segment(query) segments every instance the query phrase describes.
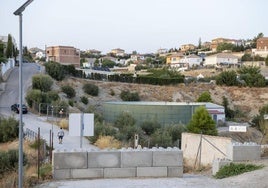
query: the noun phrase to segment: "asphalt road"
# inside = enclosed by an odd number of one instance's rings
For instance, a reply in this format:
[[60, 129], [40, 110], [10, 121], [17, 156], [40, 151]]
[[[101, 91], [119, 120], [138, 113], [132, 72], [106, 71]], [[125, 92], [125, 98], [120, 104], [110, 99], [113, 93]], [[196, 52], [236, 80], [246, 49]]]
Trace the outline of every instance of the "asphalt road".
[[[7, 81], [6, 82], [5, 90], [2, 93], [0, 99], [0, 114], [4, 115], [5, 116], [9, 116], [10, 114], [10, 106], [15, 103], [19, 103], [19, 67], [15, 67], [11, 72]], [[22, 76], [23, 90], [23, 103], [25, 103], [25, 97], [27, 90], [31, 85], [32, 80], [31, 79], [33, 75], [39, 73], [38, 65], [34, 63], [24, 63], [22, 68], [23, 72]]]

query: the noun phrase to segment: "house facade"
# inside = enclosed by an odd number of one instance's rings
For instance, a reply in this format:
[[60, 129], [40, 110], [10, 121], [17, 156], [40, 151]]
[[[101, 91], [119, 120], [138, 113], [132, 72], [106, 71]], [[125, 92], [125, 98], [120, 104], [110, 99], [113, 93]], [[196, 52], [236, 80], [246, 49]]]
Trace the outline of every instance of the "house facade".
[[196, 46], [192, 44], [183, 44], [185, 45], [181, 45], [181, 51], [186, 52], [184, 51], [192, 50], [196, 49]]
[[182, 63], [187, 64], [189, 68], [192, 68], [194, 66], [198, 66], [202, 63], [202, 59], [201, 57], [194, 54], [189, 54], [191, 55], [186, 56], [179, 61]]
[[124, 56], [125, 54], [125, 50], [118, 48], [114, 49], [112, 49], [110, 53], [114, 55], [115, 56]]
[[88, 50], [85, 52], [91, 55], [100, 56], [101, 55], [101, 51], [93, 49], [89, 50]]
[[239, 58], [237, 56], [233, 55], [230, 53], [218, 53], [220, 54], [210, 55], [212, 56], [207, 56], [205, 59], [204, 65], [207, 66], [226, 65], [234, 65], [234, 66], [239, 64]]
[[255, 49], [251, 52], [253, 52], [253, 55], [258, 55], [265, 58], [268, 56], [268, 37], [264, 37], [260, 38], [257, 40], [256, 49]]
[[217, 50], [218, 45], [222, 43], [228, 43], [236, 45], [242, 45], [242, 41], [240, 40], [231, 39], [223, 38], [214, 38], [216, 39], [212, 39], [211, 46], [212, 47], [210, 47], [213, 52], [216, 52]]
[[73, 47], [69, 46], [52, 46], [46, 48], [46, 53], [47, 61], [54, 61], [64, 65], [73, 65], [76, 67], [80, 67], [80, 51], [77, 49]]

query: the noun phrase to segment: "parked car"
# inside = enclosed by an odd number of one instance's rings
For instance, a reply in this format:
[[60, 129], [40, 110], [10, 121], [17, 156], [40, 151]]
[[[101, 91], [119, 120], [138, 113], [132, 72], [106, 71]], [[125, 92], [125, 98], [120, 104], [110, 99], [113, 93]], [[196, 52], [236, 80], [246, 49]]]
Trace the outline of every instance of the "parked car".
[[[20, 107], [19, 109], [19, 104], [16, 103], [16, 104], [11, 105], [11, 111], [13, 111], [17, 113], [19, 113]], [[24, 104], [22, 104], [22, 113], [24, 114], [28, 113], [28, 110], [26, 105]]]

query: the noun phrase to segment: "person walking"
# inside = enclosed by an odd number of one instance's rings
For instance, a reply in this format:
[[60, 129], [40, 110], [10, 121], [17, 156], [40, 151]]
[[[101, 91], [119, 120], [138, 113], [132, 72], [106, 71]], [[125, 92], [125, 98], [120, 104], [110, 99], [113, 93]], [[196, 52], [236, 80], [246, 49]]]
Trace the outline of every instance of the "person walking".
[[62, 141], [64, 136], [64, 132], [62, 128], [62, 126], [58, 132], [59, 145], [60, 144], [62, 144]]

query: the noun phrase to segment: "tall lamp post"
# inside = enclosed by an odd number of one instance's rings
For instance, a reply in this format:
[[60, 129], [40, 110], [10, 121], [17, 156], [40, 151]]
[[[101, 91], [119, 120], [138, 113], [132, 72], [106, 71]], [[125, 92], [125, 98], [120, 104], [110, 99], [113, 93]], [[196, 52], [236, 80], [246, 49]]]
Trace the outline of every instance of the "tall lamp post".
[[22, 111], [22, 69], [22, 13], [29, 4], [32, 3], [33, 0], [28, 0], [20, 7], [14, 12], [14, 15], [19, 16], [19, 42], [20, 40], [19, 49], [19, 162], [19, 167], [18, 174], [19, 172], [18, 183], [18, 187], [21, 188], [22, 188], [23, 184], [23, 130]]

